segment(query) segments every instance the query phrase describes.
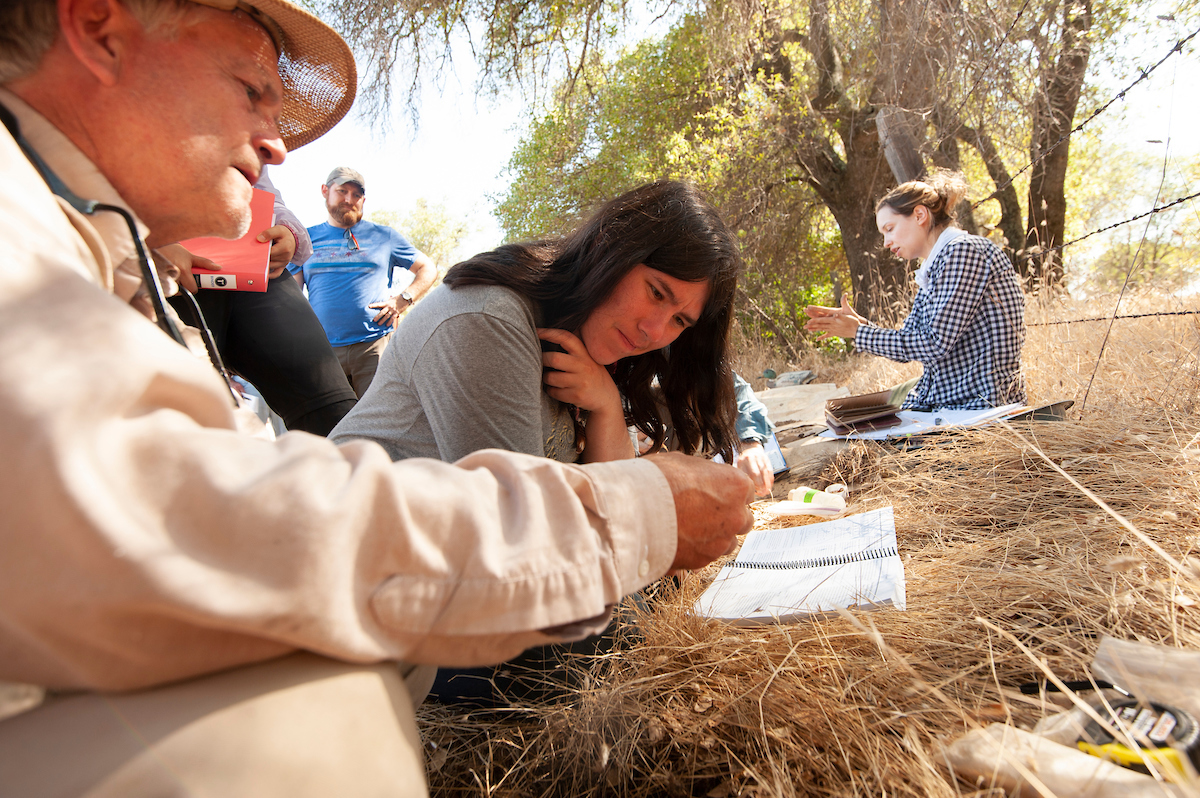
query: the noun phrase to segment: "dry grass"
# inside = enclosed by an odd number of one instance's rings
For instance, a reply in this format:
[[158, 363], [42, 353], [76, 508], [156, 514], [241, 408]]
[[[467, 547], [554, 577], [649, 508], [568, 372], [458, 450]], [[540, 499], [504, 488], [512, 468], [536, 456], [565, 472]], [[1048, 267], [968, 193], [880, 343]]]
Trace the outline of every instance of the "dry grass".
[[[623, 651], [592, 662], [592, 685], [559, 704], [486, 713], [434, 706], [419, 710], [429, 755], [431, 788], [436, 795], [978, 796], [1002, 794], [956, 783], [937, 755], [939, 741], [996, 720], [1027, 728], [1058, 706], [1017, 690], [1046, 667], [1065, 680], [1084, 678], [1101, 635], [1200, 649], [1200, 597], [1188, 558], [1200, 543], [1200, 421], [1193, 412], [1200, 390], [1196, 353], [1200, 334], [1192, 316], [1172, 319], [1117, 322], [1081, 420], [978, 430], [911, 452], [857, 443], [832, 464], [821, 480], [854, 483], [852, 511], [892, 504], [908, 583], [908, 609], [832, 617], [795, 625], [735, 628], [693, 617], [687, 611], [713, 572], [696, 573], [663, 591], [639, 617]], [[1034, 399], [1081, 398], [1095, 362], [1103, 325], [1031, 328], [1025, 368]], [[850, 382], [866, 389], [895, 381], [886, 362], [854, 358], [863, 367]], [[1141, 538], [1056, 470], [1055, 465], [1109, 505]], [[1053, 309], [1058, 318], [1101, 315], [1096, 307]], [[1147, 539], [1185, 566], [1176, 572]], [[1048, 311], [1031, 309], [1031, 323]]]

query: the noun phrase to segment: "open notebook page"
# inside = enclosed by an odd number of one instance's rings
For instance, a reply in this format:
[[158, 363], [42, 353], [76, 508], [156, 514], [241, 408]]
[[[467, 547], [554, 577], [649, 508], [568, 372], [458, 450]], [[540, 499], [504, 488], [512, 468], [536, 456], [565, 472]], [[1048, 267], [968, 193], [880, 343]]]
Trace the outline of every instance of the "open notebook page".
[[904, 569], [897, 552], [894, 517], [891, 506], [869, 512], [812, 525], [784, 529], [756, 530], [747, 535], [735, 562], [724, 567], [695, 605], [695, 614], [743, 624], [792, 621], [839, 608], [869, 609], [884, 606], [905, 607]]

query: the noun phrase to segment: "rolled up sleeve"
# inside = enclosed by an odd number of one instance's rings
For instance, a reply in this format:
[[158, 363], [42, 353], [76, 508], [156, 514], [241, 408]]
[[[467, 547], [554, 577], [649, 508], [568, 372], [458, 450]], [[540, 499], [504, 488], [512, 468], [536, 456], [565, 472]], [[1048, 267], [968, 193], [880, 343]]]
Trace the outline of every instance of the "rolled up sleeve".
[[481, 451], [453, 464], [421, 459], [392, 463], [380, 446], [362, 441], [338, 446], [322, 438], [296, 432], [268, 442], [235, 433], [228, 392], [214, 372], [161, 333], [153, 324], [67, 266], [46, 237], [30, 234], [27, 247], [0, 245], [0, 265], [9, 288], [0, 298], [0, 453], [12, 467], [0, 486], [0, 679], [64, 687], [123, 689], [147, 686], [306, 649], [353, 662], [396, 659], [429, 664], [476, 665], [501, 661], [530, 646], [601, 627], [612, 604], [666, 572], [675, 553], [674, 502], [663, 475], [650, 461], [627, 461], [580, 467], [513, 453]]

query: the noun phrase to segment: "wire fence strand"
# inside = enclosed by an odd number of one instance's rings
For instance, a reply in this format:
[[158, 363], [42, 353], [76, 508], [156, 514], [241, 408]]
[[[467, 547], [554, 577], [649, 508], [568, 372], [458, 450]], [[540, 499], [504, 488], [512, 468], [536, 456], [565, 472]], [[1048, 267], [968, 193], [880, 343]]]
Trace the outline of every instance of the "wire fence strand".
[[1027, 323], [1025, 327], [1036, 327], [1069, 324], [1128, 319], [1135, 319], [1152, 317], [1194, 315], [1200, 314], [1200, 310], [1184, 310], [1182, 311], [1165, 311], [1137, 314], [1129, 314], [1113, 316], [1094, 317], [1079, 319], [1049, 321], [1047, 322]]
[[1097, 229], [1064, 243], [1048, 249], [1047, 252], [1060, 251], [1066, 247], [1084, 240], [1098, 234], [1114, 229], [1118, 227], [1164, 211], [1181, 203], [1200, 197], [1200, 191], [1186, 196], [1178, 198], [1166, 204], [1129, 218]]
[[1128, 92], [1144, 80], [1173, 55], [1182, 52], [1183, 47], [1200, 33], [1200, 27], [1187, 36], [1181, 39], [1156, 63], [1147, 69], [1141, 70], [1139, 77], [1119, 92], [1105, 104], [1097, 109], [1078, 125], [1060, 137], [1058, 141], [1044, 151], [987, 196], [972, 204], [972, 210], [997, 196], [1020, 176], [1038, 163], [1074, 134], [1080, 131], [1093, 120], [1106, 111], [1119, 100], [1123, 99]]

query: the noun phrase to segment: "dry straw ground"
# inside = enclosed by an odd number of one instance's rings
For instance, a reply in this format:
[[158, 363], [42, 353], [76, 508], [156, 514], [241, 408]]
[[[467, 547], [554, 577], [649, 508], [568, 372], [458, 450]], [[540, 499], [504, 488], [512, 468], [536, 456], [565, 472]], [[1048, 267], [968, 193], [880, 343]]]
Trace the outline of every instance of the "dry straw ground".
[[[856, 443], [810, 483], [847, 482], [854, 511], [892, 504], [908, 583], [908, 610], [856, 614], [785, 626], [734, 628], [697, 619], [687, 611], [713, 572], [691, 574], [677, 587], [663, 587], [640, 615], [622, 650], [586, 664], [593, 674], [586, 688], [555, 704], [487, 712], [428, 705], [419, 710], [435, 795], [790, 796], [1000, 796], [1000, 790], [955, 782], [938, 755], [938, 742], [996, 720], [1025, 728], [1059, 708], [1044, 697], [1022, 695], [1017, 688], [1048, 669], [1066, 681], [1084, 678], [1101, 635], [1200, 649], [1200, 582], [1192, 572], [1200, 537], [1200, 432], [1197, 316], [1116, 322], [1084, 409], [1065, 422], [985, 428], [909, 452]], [[1073, 398], [1080, 410], [1107, 325], [1094, 323], [1029, 328], [1025, 368], [1033, 401]], [[914, 374], [914, 368], [865, 357], [841, 365], [813, 358], [810, 367], [856, 390], [876, 389]], [[1029, 309], [1028, 322], [1102, 315], [1113, 306], [1104, 300]], [[1147, 297], [1143, 309], [1164, 309], [1163, 297]], [[1175, 568], [1151, 544], [1179, 562]]]

